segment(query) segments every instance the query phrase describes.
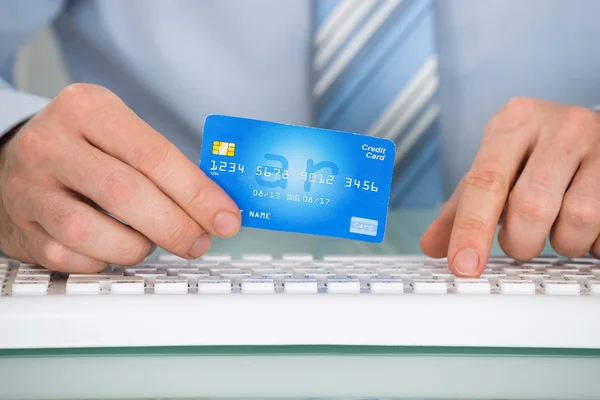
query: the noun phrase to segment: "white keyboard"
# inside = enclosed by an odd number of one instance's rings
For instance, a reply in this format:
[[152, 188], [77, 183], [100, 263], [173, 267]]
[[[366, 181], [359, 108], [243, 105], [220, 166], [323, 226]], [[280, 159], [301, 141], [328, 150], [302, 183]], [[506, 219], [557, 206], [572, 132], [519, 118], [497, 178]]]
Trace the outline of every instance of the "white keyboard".
[[552, 256], [539, 257], [524, 264], [505, 257], [492, 257], [485, 271], [479, 279], [458, 279], [449, 271], [445, 259], [430, 259], [423, 256], [369, 256], [329, 255], [317, 260], [309, 254], [286, 254], [276, 258], [268, 254], [249, 254], [235, 260], [229, 255], [208, 254], [198, 260], [188, 261], [167, 254], [131, 267], [112, 266], [102, 273], [85, 275], [52, 273], [38, 266], [0, 258], [0, 348], [29, 348], [227, 345], [329, 345], [600, 348], [600, 260], [589, 258], [562, 260]]

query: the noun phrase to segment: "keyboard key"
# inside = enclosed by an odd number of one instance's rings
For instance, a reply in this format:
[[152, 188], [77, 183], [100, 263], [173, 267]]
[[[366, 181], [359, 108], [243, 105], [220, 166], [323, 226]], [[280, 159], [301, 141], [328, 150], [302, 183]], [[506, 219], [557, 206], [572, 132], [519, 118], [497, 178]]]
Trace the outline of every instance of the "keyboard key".
[[541, 255], [536, 257], [526, 262], [531, 263], [539, 263], [541, 264], [546, 263], [550, 263], [552, 264], [560, 262], [560, 258], [558, 256], [554, 255]]
[[386, 278], [378, 277], [376, 278], [372, 278], [369, 283], [370, 292], [374, 294], [400, 294], [404, 293], [404, 284], [402, 280], [398, 278], [392, 278], [390, 277]]
[[283, 269], [274, 267], [275, 266], [269, 265], [259, 265], [261, 266], [249, 268], [250, 272], [251, 270], [252, 275], [259, 276], [263, 274], [263, 272], [284, 271]]
[[324, 255], [322, 258], [323, 261], [334, 262], [350, 263], [364, 261], [364, 257], [353, 255]]
[[139, 270], [135, 272], [135, 276], [143, 277], [145, 284], [150, 286], [154, 284], [154, 283], [158, 277], [162, 277], [167, 275], [166, 271], [143, 271], [145, 270], [139, 271]]
[[456, 278], [454, 281], [454, 285], [457, 293], [462, 294], [491, 294], [491, 286], [490, 282], [486, 279], [481, 278], [475, 279]]
[[[169, 276], [178, 276], [179, 272], [182, 271], [197, 271], [200, 269], [199, 268], [190, 264], [183, 265], [179, 264], [171, 267], [166, 268], [167, 274]], [[208, 270], [207, 269], [206, 274], [208, 274]]]
[[449, 270], [441, 269], [435, 269], [437, 270], [432, 270], [427, 273], [426, 274], [434, 278], [443, 279], [451, 282], [452, 281], [454, 280], [456, 276]]
[[572, 280], [556, 279], [547, 279], [543, 281], [542, 286], [545, 294], [552, 295], [580, 295], [580, 284], [576, 281]]
[[516, 263], [516, 260], [512, 258], [505, 256], [490, 256], [488, 259], [488, 263], [501, 264], [512, 264]]
[[244, 254], [241, 256], [242, 260], [260, 262], [268, 262], [273, 260], [273, 256], [270, 254]]
[[579, 271], [579, 269], [575, 267], [557, 266], [550, 266], [545, 268], [546, 271], [552, 275], [559, 275], [567, 273], [575, 273]]
[[535, 268], [522, 266], [516, 265], [518, 266], [508, 266], [503, 268], [503, 272], [504, 272], [508, 275], [515, 275], [538, 272]]
[[382, 267], [376, 268], [376, 272], [380, 275], [385, 276], [389, 276], [391, 272], [392, 273], [408, 273], [408, 269], [406, 267], [398, 266], [386, 266]]
[[541, 282], [546, 279], [550, 279], [550, 275], [548, 272], [542, 271], [534, 271], [536, 272], [532, 272], [520, 273], [516, 275], [522, 278], [529, 279], [535, 282]]
[[230, 261], [230, 265], [236, 268], [250, 269], [251, 268], [256, 267], [260, 267], [262, 264], [260, 262], [252, 261], [240, 260]]
[[187, 280], [189, 284], [191, 284], [195, 285], [200, 277], [208, 277], [209, 275], [208, 271], [188, 270], [184, 269], [177, 272], [177, 276], [183, 278]]
[[519, 295], [524, 294], [535, 294], [536, 285], [533, 281], [529, 280], [518, 279], [516, 280], [500, 280], [498, 284], [501, 294], [515, 294]]
[[38, 275], [32, 275], [26, 274], [28, 275], [23, 275], [18, 273], [15, 277], [15, 282], [18, 281], [40, 281], [50, 283], [51, 277], [50, 275], [44, 275], [46, 274]]
[[155, 266], [145, 265], [136, 265], [138, 266], [126, 267], [124, 272], [125, 276], [135, 276], [136, 272], [140, 271], [153, 272], [158, 272], [158, 270]]
[[600, 293], [600, 280], [599, 280], [594, 279], [587, 282], [586, 286], [589, 290], [591, 295], [599, 295]]
[[373, 271], [365, 270], [350, 270], [346, 276], [359, 279], [360, 282], [367, 282], [371, 279], [377, 277], [377, 272]]
[[161, 254], [156, 257], [158, 261], [163, 261], [177, 263], [185, 263], [189, 262], [189, 260], [172, 254]]
[[448, 284], [446, 280], [442, 279], [433, 279], [417, 278], [412, 281], [413, 291], [416, 294], [446, 294], [448, 290]]
[[385, 264], [380, 262], [357, 262], [352, 264], [348, 264], [349, 267], [353, 269], [374, 270], [385, 266]]
[[294, 274], [299, 275], [303, 275], [316, 278], [319, 281], [323, 281], [327, 279], [336, 277], [336, 276], [335, 272], [328, 271], [321, 269], [308, 269], [303, 271], [305, 272], [299, 271], [301, 270], [294, 269]]
[[334, 269], [329, 268], [325, 270], [334, 273], [338, 276], [348, 276], [351, 272], [360, 270], [353, 268], [353, 266], [351, 265], [342, 265], [344, 266], [333, 268]]
[[110, 290], [111, 294], [119, 295], [122, 294], [144, 294], [145, 285], [144, 284], [144, 278], [139, 276], [130, 276], [126, 277], [120, 277], [122, 278], [112, 280], [110, 284]]
[[219, 265], [218, 267], [210, 268], [209, 269], [210, 275], [219, 276], [223, 272], [227, 271], [238, 270], [239, 268], [233, 266], [228, 264], [223, 264], [225, 265]]
[[227, 254], [206, 254], [202, 256], [201, 255], [201, 260], [207, 261], [226, 262], [230, 261], [232, 260], [232, 256]]
[[506, 275], [508, 274], [502, 271], [494, 271], [484, 270], [482, 274], [479, 276], [482, 278], [487, 279], [490, 281], [496, 281], [500, 278], [508, 276]]
[[17, 277], [27, 277], [25, 276], [34, 277], [38, 277], [40, 278], [47, 277], [49, 280], [51, 276], [51, 271], [47, 270], [17, 270]]
[[241, 284], [241, 289], [242, 293], [247, 294], [269, 294], [274, 293], [275, 289], [275, 283], [273, 278], [266, 277], [262, 277], [251, 276], [242, 279]]
[[432, 269], [441, 268], [447, 268], [447, 264], [445, 261], [443, 262], [426, 263], [422, 261], [397, 261], [385, 264], [394, 267], [408, 268], [412, 268], [425, 267]]
[[73, 277], [69, 277], [66, 283], [66, 293], [69, 295], [91, 295], [100, 294], [101, 290], [101, 286], [99, 280], [92, 280], [84, 278]]
[[386, 275], [390, 276], [389, 277], [402, 279], [401, 280], [406, 284], [410, 284], [412, 283], [414, 279], [423, 278], [423, 276], [417, 273], [413, 272], [404, 273], [400, 272], [392, 272]]
[[189, 262], [189, 266], [192, 267], [200, 269], [207, 269], [207, 270], [211, 267], [217, 267], [222, 264], [222, 263], [214, 261], [197, 260]]
[[533, 262], [524, 262], [526, 263], [521, 263], [520, 265], [525, 268], [533, 268], [537, 270], [548, 268], [553, 266], [554, 265], [550, 263], [540, 262], [537, 263]]
[[125, 277], [121, 274], [117, 273], [110, 273], [112, 274], [105, 273], [100, 274], [70, 274], [68, 280], [75, 279], [75, 278], [80, 279], [86, 279], [99, 282], [101, 291], [109, 291], [112, 281], [122, 279]]
[[575, 257], [577, 258], [572, 258], [568, 260], [565, 264], [569, 263], [578, 264], [586, 264], [593, 265], [600, 264], [600, 259], [591, 257]]
[[286, 278], [293, 276], [293, 273], [290, 271], [281, 270], [277, 269], [273, 269], [273, 270], [264, 271], [264, 272], [260, 274], [260, 275], [265, 277], [274, 279], [277, 282], [281, 282]]
[[232, 284], [230, 278], [218, 277], [211, 276], [209, 277], [203, 277], [199, 278], [198, 283], [198, 294], [227, 294], [231, 293], [232, 289]]
[[188, 282], [187, 278], [180, 276], [161, 276], [157, 277], [154, 283], [154, 294], [188, 294]]
[[346, 277], [344, 278], [329, 278], [326, 283], [327, 293], [334, 294], [355, 294], [360, 293], [361, 287], [359, 279], [355, 278]]
[[22, 279], [16, 280], [12, 283], [12, 295], [46, 295], [48, 291], [49, 283], [48, 281], [35, 279], [36, 278], [20, 278]]
[[576, 271], [578, 272], [567, 272], [562, 274], [563, 277], [568, 280], [575, 280], [583, 284], [589, 280], [594, 278], [594, 274], [590, 272], [580, 271]]
[[310, 294], [318, 292], [318, 283], [316, 279], [317, 278], [304, 276], [300, 277], [296, 276], [285, 278], [284, 283], [284, 292], [291, 294]]
[[309, 263], [313, 261], [313, 255], [308, 253], [287, 253], [282, 255], [282, 260], [288, 261], [292, 261], [305, 263]]
[[302, 265], [302, 263], [301, 262], [282, 260], [275, 260], [270, 263], [271, 267], [278, 268], [289, 268], [298, 267]]
[[240, 282], [244, 277], [248, 277], [251, 276], [251, 272], [246, 270], [242, 270], [237, 269], [233, 270], [229, 270], [223, 271], [220, 274], [221, 277], [230, 279], [233, 282]]

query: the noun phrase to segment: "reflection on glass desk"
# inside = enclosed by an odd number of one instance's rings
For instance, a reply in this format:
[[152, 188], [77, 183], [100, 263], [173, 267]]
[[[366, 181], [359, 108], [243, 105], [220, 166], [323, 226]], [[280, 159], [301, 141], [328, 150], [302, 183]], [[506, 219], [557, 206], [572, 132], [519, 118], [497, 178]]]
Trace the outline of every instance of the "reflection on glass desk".
[[[199, 347], [0, 350], [0, 399], [83, 399], [266, 398], [278, 399], [293, 398], [364, 398], [559, 399], [600, 399], [600, 387], [595, 383], [600, 370], [600, 351], [560, 349], [459, 348], [291, 346], [287, 347]], [[235, 238], [227, 240], [214, 239], [211, 252], [223, 252], [238, 256], [244, 253], [312, 253], [318, 257], [327, 254], [419, 254], [419, 238], [436, 215], [435, 211], [391, 211], [385, 242], [379, 245], [316, 237], [245, 229]], [[502, 254], [495, 243], [493, 253]], [[369, 324], [368, 319], [356, 323]], [[397, 318], [403, 318], [400, 309]]]

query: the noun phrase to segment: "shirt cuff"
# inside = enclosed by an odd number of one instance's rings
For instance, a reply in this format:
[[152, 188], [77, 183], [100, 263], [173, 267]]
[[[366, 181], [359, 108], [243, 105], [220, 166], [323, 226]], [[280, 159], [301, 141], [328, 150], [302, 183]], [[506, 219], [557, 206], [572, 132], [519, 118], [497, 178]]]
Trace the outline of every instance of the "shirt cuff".
[[16, 126], [31, 117], [48, 104], [50, 100], [42, 97], [27, 93], [18, 91], [11, 88], [0, 88], [0, 138], [10, 131]]

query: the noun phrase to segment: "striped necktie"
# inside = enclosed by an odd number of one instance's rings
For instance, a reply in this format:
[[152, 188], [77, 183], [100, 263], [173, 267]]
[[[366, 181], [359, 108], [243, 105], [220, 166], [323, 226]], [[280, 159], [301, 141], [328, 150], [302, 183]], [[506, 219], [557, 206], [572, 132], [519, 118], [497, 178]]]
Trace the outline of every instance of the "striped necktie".
[[435, 44], [435, 8], [432, 0], [314, 0], [313, 93], [316, 110], [316, 124], [320, 127], [388, 138], [396, 143], [396, 156], [391, 198], [391, 206], [416, 207], [430, 207], [438, 205], [442, 200], [441, 166], [438, 128], [439, 105], [437, 96], [438, 86], [438, 64]]

